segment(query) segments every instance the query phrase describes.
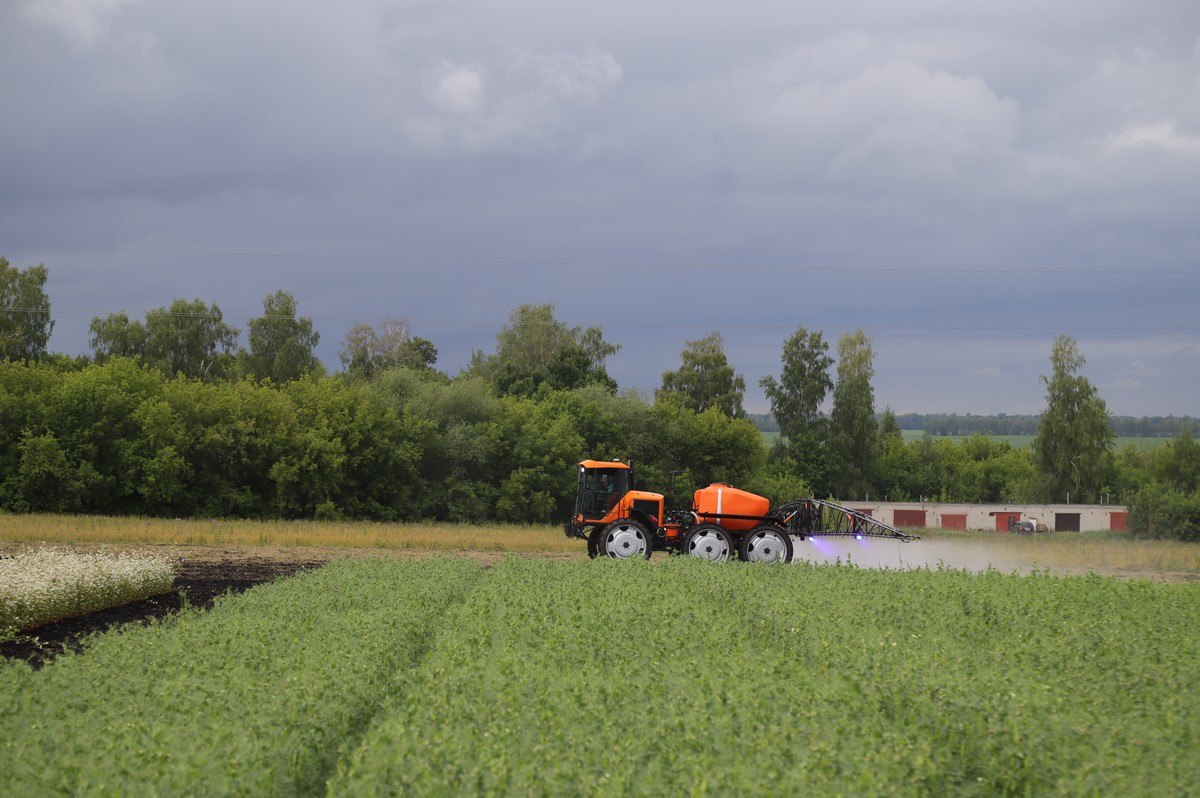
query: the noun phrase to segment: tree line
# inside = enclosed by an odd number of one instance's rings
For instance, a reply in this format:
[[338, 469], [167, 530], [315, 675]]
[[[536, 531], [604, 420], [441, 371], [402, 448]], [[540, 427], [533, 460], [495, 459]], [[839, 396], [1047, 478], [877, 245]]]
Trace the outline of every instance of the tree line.
[[470, 365], [456, 376], [438, 371], [435, 343], [413, 335], [403, 319], [353, 327], [341, 344], [340, 371], [330, 374], [313, 353], [320, 336], [282, 289], [263, 299], [263, 315], [248, 321], [248, 348], [238, 348], [239, 331], [225, 323], [216, 304], [178, 299], [135, 320], [120, 312], [91, 320], [90, 356], [71, 358], [46, 352], [52, 322], [43, 266], [17, 270], [0, 257], [0, 509], [124, 514], [543, 523], [563, 520], [572, 510], [575, 462], [588, 457], [637, 459], [643, 484], [662, 491], [682, 471], [678, 503], [688, 501], [683, 489], [722, 479], [779, 501], [808, 496], [982, 502], [1126, 501], [1138, 533], [1188, 538], [1200, 527], [1200, 466], [1187, 424], [1159, 452], [1114, 451], [1112, 419], [1096, 388], [1078, 372], [1085, 362], [1072, 338], [1062, 336], [1052, 345], [1050, 374], [1042, 377], [1048, 399], [1031, 447], [1016, 448], [978, 433], [958, 442], [927, 438], [905, 443], [899, 416], [875, 410], [873, 341], [859, 329], [839, 336], [834, 356], [822, 332], [799, 327], [782, 344], [780, 373], [759, 379], [780, 434], [770, 448], [742, 407], [746, 381], [727, 360], [719, 331], [685, 344], [677, 369], [665, 371], [653, 397], [621, 390], [606, 371], [606, 360], [621, 349], [597, 327], [572, 327], [555, 317], [553, 304], [521, 305], [512, 311], [491, 352], [474, 351]]

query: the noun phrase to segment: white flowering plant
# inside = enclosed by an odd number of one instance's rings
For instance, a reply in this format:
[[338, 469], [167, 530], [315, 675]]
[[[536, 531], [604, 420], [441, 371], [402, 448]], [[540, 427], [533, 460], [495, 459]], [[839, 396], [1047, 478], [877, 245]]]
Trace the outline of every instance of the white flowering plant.
[[174, 582], [177, 564], [168, 557], [140, 553], [82, 553], [63, 548], [48, 547], [31, 550], [0, 560], [0, 640], [10, 638], [17, 633], [70, 617], [75, 617], [170, 591]]

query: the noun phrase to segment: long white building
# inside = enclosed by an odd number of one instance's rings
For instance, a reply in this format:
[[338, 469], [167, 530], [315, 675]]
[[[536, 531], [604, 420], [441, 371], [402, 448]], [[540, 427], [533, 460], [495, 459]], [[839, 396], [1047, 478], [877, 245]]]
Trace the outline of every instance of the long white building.
[[1065, 531], [1084, 532], [1113, 530], [1126, 532], [1127, 508], [1121, 505], [1035, 504], [947, 504], [928, 502], [892, 502], [846, 501], [845, 506], [865, 512], [882, 522], [904, 529], [937, 528], [948, 530], [985, 530], [1008, 533], [1010, 519], [1014, 521], [1030, 520], [1043, 523], [1049, 531]]

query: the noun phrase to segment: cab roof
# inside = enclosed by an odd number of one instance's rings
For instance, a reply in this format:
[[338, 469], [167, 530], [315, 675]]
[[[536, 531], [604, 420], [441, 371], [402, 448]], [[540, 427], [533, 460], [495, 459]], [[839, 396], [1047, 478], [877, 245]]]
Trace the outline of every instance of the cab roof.
[[630, 469], [627, 464], [615, 461], [610, 462], [606, 461], [586, 460], [579, 463], [580, 468], [592, 469], [603, 468]]

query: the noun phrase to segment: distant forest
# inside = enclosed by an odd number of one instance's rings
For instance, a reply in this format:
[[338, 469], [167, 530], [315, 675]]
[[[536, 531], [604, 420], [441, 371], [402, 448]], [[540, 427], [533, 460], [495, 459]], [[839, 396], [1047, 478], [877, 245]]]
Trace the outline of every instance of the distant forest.
[[[1023, 415], [925, 414], [909, 413], [895, 416], [901, 430], [920, 430], [935, 436], [994, 435], [1035, 435], [1041, 415]], [[1108, 424], [1116, 435], [1128, 437], [1175, 437], [1185, 426], [1198, 430], [1197, 418], [1187, 416], [1153, 416], [1147, 417], [1111, 416]], [[762, 414], [748, 414], [748, 418], [763, 432], [779, 432], [779, 426], [770, 413]]]

